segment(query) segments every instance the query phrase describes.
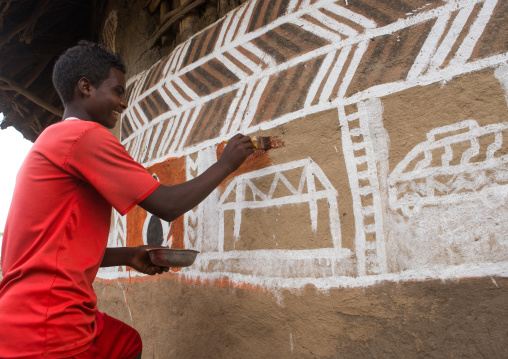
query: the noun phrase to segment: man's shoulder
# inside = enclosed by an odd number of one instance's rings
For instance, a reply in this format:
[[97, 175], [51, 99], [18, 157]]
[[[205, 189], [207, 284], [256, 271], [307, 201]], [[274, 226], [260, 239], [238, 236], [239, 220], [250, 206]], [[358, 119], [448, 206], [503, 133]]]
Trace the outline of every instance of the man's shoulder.
[[48, 142], [60, 142], [75, 141], [77, 140], [86, 133], [92, 134], [96, 136], [107, 136], [105, 137], [114, 136], [105, 127], [95, 122], [71, 118], [63, 120], [46, 128], [41, 134], [35, 143], [39, 142], [43, 143]]
[[75, 118], [68, 118], [52, 125], [47, 128], [43, 131], [43, 135], [46, 132], [61, 132], [65, 133], [66, 132], [73, 133], [77, 132], [78, 133], [89, 130], [94, 129], [105, 130], [103, 131], [110, 132], [101, 125], [95, 122], [90, 121], [86, 121]]

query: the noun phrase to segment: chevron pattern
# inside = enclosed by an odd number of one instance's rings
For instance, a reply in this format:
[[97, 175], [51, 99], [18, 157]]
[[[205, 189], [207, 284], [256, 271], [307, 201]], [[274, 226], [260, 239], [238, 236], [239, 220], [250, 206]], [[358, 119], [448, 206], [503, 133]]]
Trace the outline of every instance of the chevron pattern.
[[[247, 3], [232, 12], [219, 22], [178, 47], [167, 59], [161, 61], [129, 83], [129, 95], [131, 104], [122, 121], [122, 140], [137, 160], [148, 165], [169, 156], [178, 156], [203, 148], [207, 140], [215, 142], [238, 131], [249, 133], [261, 126], [286, 122], [303, 114], [334, 107], [338, 103], [344, 103], [375, 86], [404, 81], [409, 85], [444, 70], [464, 67], [479, 46], [485, 54], [485, 46], [478, 42], [489, 39], [481, 36], [491, 17], [499, 20], [500, 7], [497, 0], [465, 0], [446, 5], [438, 1], [427, 6], [422, 2], [416, 10], [403, 13], [399, 9], [388, 15], [379, 1], [371, 1], [363, 7], [355, 1], [346, 7], [341, 1], [319, 1], [308, 3], [304, 1], [269, 2], [259, 0]], [[164, 129], [171, 132], [176, 143], [150, 140], [148, 134], [155, 136]], [[400, 19], [396, 27], [392, 22], [381, 29], [375, 22], [385, 23], [389, 19]], [[370, 8], [372, 18], [365, 16], [365, 10]], [[268, 14], [258, 12], [276, 9]], [[428, 12], [433, 7], [436, 13]], [[408, 3], [407, 8], [415, 6]]]

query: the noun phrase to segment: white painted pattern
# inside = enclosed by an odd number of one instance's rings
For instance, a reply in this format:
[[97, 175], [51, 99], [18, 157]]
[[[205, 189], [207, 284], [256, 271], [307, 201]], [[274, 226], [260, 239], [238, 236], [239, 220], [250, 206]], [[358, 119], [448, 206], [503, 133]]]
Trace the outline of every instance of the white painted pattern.
[[[442, 34], [435, 29], [444, 28], [451, 12], [459, 10], [477, 3], [483, 3], [479, 0], [473, 1], [468, 0], [450, 3], [440, 8], [416, 15], [411, 18], [400, 20], [396, 23], [380, 28], [367, 30], [364, 34], [332, 44], [290, 60], [283, 64], [276, 65], [269, 55], [265, 53], [248, 41], [239, 45], [263, 59], [269, 67], [265, 68], [262, 72], [256, 72], [244, 80], [179, 108], [171, 113], [176, 113], [198, 104], [202, 104], [212, 100], [228, 92], [242, 87], [247, 82], [256, 82], [261, 78], [270, 76], [298, 64], [338, 49], [350, 44], [359, 44], [354, 58], [343, 81], [337, 98], [327, 104], [324, 98], [319, 105], [305, 108], [301, 111], [285, 115], [281, 118], [272, 120], [272, 124], [265, 122], [257, 127], [249, 127], [246, 133], [255, 132], [260, 128], [267, 129], [303, 115], [333, 108], [340, 104], [355, 103], [371, 96], [370, 92], [376, 92], [376, 96], [382, 96], [384, 91], [390, 93], [396, 92], [429, 81], [440, 81], [448, 77], [470, 71], [469, 67], [476, 69], [485, 67], [503, 60], [507, 55], [498, 56], [499, 60], [494, 57], [491, 62], [480, 61], [476, 62], [480, 67], [469, 64], [464, 64], [460, 66], [449, 66], [432, 74], [422, 73], [423, 67], [419, 71], [415, 71], [422, 60], [417, 60], [408, 77], [407, 83], [382, 85], [386, 90], [381, 87], [366, 90], [346, 99], [344, 95], [369, 42], [372, 38], [397, 31], [403, 28], [425, 22], [438, 17], [439, 26], [435, 26], [426, 43], [434, 43], [433, 47], [425, 44], [419, 57], [424, 57], [423, 66], [427, 66], [437, 45], [437, 38]], [[199, 60], [195, 63], [189, 65], [182, 71], [188, 71], [216, 56], [214, 53]], [[312, 6], [317, 10], [321, 7], [332, 8], [339, 12], [336, 4], [322, 1]], [[183, 155], [204, 148], [197, 145], [196, 147], [184, 148], [182, 153], [174, 153], [165, 156]], [[255, 33], [262, 34], [274, 27], [273, 23], [256, 32], [246, 35], [247, 39], [253, 37]], [[153, 126], [158, 121], [169, 117], [165, 115], [158, 119], [153, 119], [149, 126]], [[298, 11], [290, 15], [299, 19], [305, 12]], [[211, 143], [219, 143], [223, 138], [216, 138]], [[277, 19], [275, 23], [284, 23], [281, 19]], [[134, 134], [122, 142], [127, 143]], [[230, 48], [221, 48], [222, 53]], [[466, 46], [468, 48], [475, 45], [471, 43]], [[357, 42], [365, 37], [366, 41]], [[365, 19], [357, 21], [365, 23]], [[424, 49], [431, 47], [432, 51]], [[292, 20], [290, 16], [287, 20]], [[178, 73], [173, 76], [178, 77]]]
[[[342, 253], [337, 259], [350, 258], [350, 250], [342, 248], [340, 227], [338, 215], [339, 211], [336, 198], [338, 193], [321, 170], [310, 158], [269, 167], [235, 177], [225, 190], [218, 201], [219, 221], [218, 252], [224, 253], [225, 220], [224, 215], [227, 210], [235, 213], [233, 230], [235, 237], [239, 237], [242, 218], [242, 212], [246, 209], [259, 209], [305, 203], [308, 203], [312, 230], [317, 231], [317, 200], [326, 199], [329, 209], [329, 223], [333, 246], [332, 250], [334, 254]], [[313, 268], [317, 263], [313, 263], [312, 250], [279, 250], [277, 256], [279, 261], [286, 261], [299, 256], [299, 252], [308, 257], [307, 270], [311, 272], [319, 271], [318, 267]], [[294, 187], [286, 177], [284, 173], [296, 169], [301, 170], [298, 188]], [[268, 177], [272, 175], [274, 175], [271, 185], [267, 192], [257, 187], [253, 180]], [[273, 196], [279, 186], [284, 186], [291, 194], [279, 197]], [[244, 251], [238, 251], [234, 250], [231, 258], [239, 258], [244, 256]], [[265, 253], [270, 251], [262, 250], [260, 251], [247, 251], [252, 258], [256, 258], [256, 253]], [[247, 187], [253, 194], [253, 200], [247, 200], [245, 196]], [[256, 261], [250, 261], [244, 266], [252, 268], [256, 266]], [[323, 186], [322, 190], [316, 190], [316, 180]], [[326, 251], [316, 249], [315, 254], [324, 255]], [[235, 192], [235, 200], [231, 201], [227, 199]], [[217, 256], [210, 256], [210, 260], [217, 258]], [[272, 270], [276, 270], [271, 264]]]
[[[401, 209], [404, 214], [410, 216], [418, 212], [422, 207], [436, 205], [444, 203], [448, 204], [463, 201], [487, 200], [493, 193], [502, 202], [508, 194], [508, 155], [496, 156], [502, 148], [507, 148], [508, 144], [503, 144], [503, 132], [508, 133], [508, 122], [480, 127], [475, 120], [466, 120], [455, 124], [441, 127], [430, 131], [427, 135], [427, 141], [419, 144], [409, 152], [407, 156], [397, 165], [389, 177], [390, 191], [390, 205], [393, 210]], [[470, 160], [479, 154], [480, 149], [479, 138], [493, 135], [495, 139], [488, 147], [485, 152], [485, 160], [477, 162]], [[461, 154], [460, 164], [451, 165], [452, 156], [459, 156], [453, 152], [452, 145], [468, 142], [470, 147]], [[433, 157], [432, 153], [441, 148], [445, 151], [441, 159], [441, 166], [430, 166]], [[424, 154], [424, 158], [418, 162], [412, 170], [408, 168], [411, 163], [418, 159], [420, 154]], [[444, 138], [436, 139], [437, 134], [443, 136], [448, 133], [452, 133]], [[466, 128], [468, 132], [460, 132]]]
[[[369, 120], [365, 103], [359, 103], [357, 112], [347, 115], [343, 107], [338, 108], [339, 119], [341, 127], [343, 150], [349, 177], [353, 201], [353, 207], [355, 219], [355, 246], [359, 275], [386, 273], [387, 268], [384, 244], [384, 231], [377, 170], [375, 162], [376, 157], [369, 129]], [[366, 233], [374, 233], [376, 240], [375, 247], [371, 248], [376, 252], [369, 255], [365, 255], [369, 244], [366, 240]], [[363, 206], [362, 196], [372, 196], [372, 205]], [[369, 217], [373, 217], [375, 223], [366, 226], [364, 221]], [[358, 121], [359, 127], [350, 130], [350, 124], [354, 121]], [[362, 171], [358, 171], [358, 165], [366, 164], [367, 168]], [[368, 185], [360, 186], [360, 180], [368, 180]], [[368, 261], [372, 266], [369, 270], [365, 267]], [[354, 153], [366, 153], [357, 157]], [[377, 102], [374, 106], [380, 106]], [[355, 141], [351, 139], [357, 137]]]
[[[390, 174], [378, 170], [382, 165], [375, 137], [382, 133], [382, 105], [378, 98], [414, 87], [447, 80], [459, 75], [500, 64], [508, 60], [506, 53], [470, 62], [469, 58], [498, 1], [494, 0], [454, 0], [436, 9], [420, 12], [379, 29], [373, 21], [347, 9], [342, 2], [330, 1], [305, 2], [291, 1], [284, 16], [262, 28], [247, 34], [246, 28], [256, 2], [252, 1], [226, 16], [214, 53], [181, 68], [191, 40], [176, 49], [167, 65], [165, 83], [174, 82], [193, 100], [181, 103], [150, 123], [143, 117], [136, 125], [135, 133], [123, 141], [131, 153], [141, 154], [147, 137], [140, 136], [155, 131], [155, 137], [164, 136], [160, 148], [151, 147], [145, 165], [160, 162], [171, 156], [186, 156], [187, 168], [204, 170], [214, 162], [215, 145], [238, 130], [248, 133], [272, 128], [316, 112], [337, 108], [342, 131], [342, 146], [352, 192], [356, 232], [354, 253], [341, 247], [336, 190], [330, 185], [325, 193], [312, 191], [312, 181], [323, 171], [310, 160], [296, 165], [310, 170], [302, 170], [302, 179], [311, 189], [310, 193], [302, 193], [285, 179], [283, 172], [296, 164], [292, 162], [236, 177], [219, 200], [216, 192], [185, 217], [185, 245], [202, 250], [195, 265], [181, 272], [182, 276], [212, 280], [226, 276], [233, 281], [268, 287], [296, 288], [311, 283], [322, 289], [343, 286], [372, 285], [381, 280], [398, 280], [454, 277], [464, 275], [508, 275], [508, 259], [496, 259], [497, 263], [466, 263], [459, 265], [446, 265], [437, 271], [428, 266], [390, 273], [386, 247], [392, 239], [385, 235], [394, 228], [385, 228], [386, 213], [381, 200], [386, 194], [391, 210], [403, 209], [410, 216], [409, 207], [420, 208], [464, 201], [490, 201], [493, 195], [506, 198], [505, 170], [507, 159], [495, 155], [503, 145], [502, 132], [506, 130], [506, 123], [479, 127], [471, 122], [463, 122], [472, 127], [468, 133], [449, 136], [446, 141], [430, 139], [415, 149], [424, 153], [423, 159], [409, 175], [403, 171], [413, 152]], [[320, 195], [329, 200], [334, 247], [315, 250], [280, 250], [224, 251], [224, 211], [235, 211], [234, 234], [238, 236], [244, 208], [258, 208], [307, 202], [313, 230], [317, 222], [315, 202]], [[346, 91], [371, 40], [435, 19], [436, 21], [406, 79], [402, 81], [378, 85], [346, 98]], [[304, 108], [256, 126], [250, 126], [260, 97], [270, 76], [320, 56], [325, 59], [307, 94]], [[445, 147], [440, 173], [460, 174], [494, 168], [501, 182], [492, 187], [484, 186], [484, 179], [479, 175], [473, 183], [479, 190], [471, 194], [454, 194], [437, 198], [430, 195], [414, 201], [399, 198], [411, 186], [398, 186], [404, 181], [411, 181], [413, 176], [427, 180], [427, 188], [418, 188], [423, 194], [440, 185], [431, 179], [429, 151], [437, 144]], [[302, 24], [307, 30], [332, 42], [331, 44], [281, 63], [254, 45], [252, 40], [284, 23]], [[230, 107], [219, 137], [187, 148], [183, 145], [198, 111], [191, 111], [231, 91], [238, 91]], [[217, 59], [234, 71], [241, 81], [207, 96], [199, 97], [183, 83], [181, 76], [213, 58]], [[283, 185], [293, 194], [282, 199], [272, 199], [273, 191], [264, 194], [250, 179], [276, 173], [272, 187]], [[474, 139], [486, 133], [494, 134], [495, 140], [486, 151], [487, 160], [481, 165], [470, 161], [480, 150]], [[464, 152], [459, 168], [450, 165], [452, 158], [450, 147], [454, 140], [471, 141], [471, 148]], [[364, 28], [362, 33], [322, 14], [321, 8], [347, 18]], [[470, 28], [464, 27], [477, 3], [481, 9]], [[225, 53], [244, 64], [251, 73], [232, 65]], [[257, 200], [245, 202], [244, 191], [248, 187], [256, 196]], [[333, 31], [301, 19], [304, 15], [316, 19]], [[134, 107], [141, 111], [136, 105], [156, 87], [134, 97]], [[363, 206], [360, 198], [365, 195], [373, 195], [373, 205]], [[359, 112], [346, 116], [344, 106], [355, 105]], [[331, 94], [343, 72], [343, 78], [337, 94]], [[235, 189], [235, 202], [226, 203], [225, 199]], [[248, 59], [240, 50], [254, 54], [259, 61]], [[457, 130], [453, 126], [430, 131], [434, 134], [444, 130]], [[359, 120], [360, 128], [349, 128], [350, 123]], [[357, 171], [357, 165], [367, 164], [367, 171]], [[465, 31], [467, 35], [460, 45], [455, 43]], [[459, 13], [449, 25], [451, 15], [454, 11]], [[506, 78], [501, 70], [495, 75], [502, 79]], [[368, 180], [368, 186], [359, 186], [361, 180]], [[366, 153], [355, 157], [355, 152], [362, 149]], [[449, 54], [453, 46], [458, 47], [456, 54]], [[451, 61], [443, 67], [444, 60], [451, 55]], [[367, 217], [375, 219], [369, 224], [364, 224]], [[129, 111], [132, 121], [140, 120]], [[162, 135], [165, 120], [170, 122]], [[363, 139], [359, 142], [350, 141], [352, 137]], [[189, 170], [186, 179], [193, 178]], [[351, 55], [350, 65], [344, 66]], [[171, 85], [171, 93], [178, 90]], [[453, 185], [464, 185], [464, 180]], [[190, 159], [196, 154], [196, 162]]]

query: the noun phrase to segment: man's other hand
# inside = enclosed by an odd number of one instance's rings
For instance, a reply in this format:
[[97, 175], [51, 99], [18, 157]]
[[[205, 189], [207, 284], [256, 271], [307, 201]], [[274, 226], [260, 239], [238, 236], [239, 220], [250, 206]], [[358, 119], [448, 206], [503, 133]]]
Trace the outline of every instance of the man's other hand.
[[142, 273], [150, 275], [160, 274], [169, 271], [169, 267], [164, 267], [153, 264], [150, 260], [150, 257], [147, 249], [156, 248], [167, 248], [169, 247], [164, 247], [152, 245], [143, 245], [135, 248], [129, 265], [136, 270]]

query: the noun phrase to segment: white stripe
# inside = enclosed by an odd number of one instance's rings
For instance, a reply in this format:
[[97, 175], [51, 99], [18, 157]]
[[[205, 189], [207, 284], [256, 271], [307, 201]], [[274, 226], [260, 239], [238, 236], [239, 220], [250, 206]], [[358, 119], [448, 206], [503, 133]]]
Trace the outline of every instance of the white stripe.
[[239, 51], [235, 49], [229, 50], [229, 54], [246, 66], [253, 72], [257, 72], [262, 70], [260, 66], [255, 63], [248, 58]]
[[355, 151], [364, 150], [365, 148], [365, 143], [361, 142], [357, 143], [353, 143], [352, 146], [353, 150]]
[[181, 117], [181, 119], [180, 124], [176, 133], [173, 139], [173, 142], [169, 150], [170, 154], [176, 151], [177, 146], [180, 142], [183, 131], [185, 129], [190, 112], [190, 110], [186, 110]]
[[139, 97], [141, 89], [142, 88], [144, 83], [146, 80], [146, 75], [140, 79], [134, 86], [132, 96], [132, 100], [136, 100]]
[[363, 187], [359, 187], [358, 189], [358, 193], [363, 196], [364, 196], [375, 193], [374, 192], [374, 188], [371, 186], [365, 186]]
[[172, 51], [171, 55], [170, 55], [166, 64], [164, 68], [162, 73], [162, 77], [164, 78], [168, 76], [168, 74], [171, 64], [174, 59], [176, 55], [176, 52], [174, 51]]
[[435, 71], [440, 67], [446, 58], [461, 32], [474, 7], [474, 4], [461, 10], [455, 19], [451, 27], [446, 36], [437, 50], [435, 55], [432, 60], [429, 66], [429, 70]]
[[168, 141], [166, 143], [164, 147], [164, 153], [171, 153], [170, 148], [176, 147], [176, 143], [174, 142], [178, 142], [178, 138], [176, 138], [175, 133], [176, 133], [179, 126], [180, 126], [182, 117], [185, 113], [180, 113], [179, 115], [174, 118], [174, 121], [172, 125], [170, 133], [168, 137]]
[[368, 40], [359, 43], [357, 48], [354, 54], [350, 64], [340, 86], [338, 93], [338, 98], [343, 98], [352, 79], [361, 60], [363, 55], [367, 49], [370, 41]]
[[175, 69], [175, 72], [177, 72], [181, 67], [183, 61], [186, 55], [191, 43], [191, 41], [187, 41], [184, 46], [180, 55], [180, 57], [177, 65]]
[[244, 94], [234, 120], [229, 131], [229, 135], [231, 136], [232, 134], [237, 132], [240, 126], [246, 109], [253, 90], [255, 83], [249, 83]]
[[124, 143], [124, 146], [127, 152], [130, 154], [130, 148], [132, 144], [132, 141], [131, 141]]
[[344, 65], [346, 61], [351, 50], [351, 46], [346, 46], [348, 47], [343, 48], [333, 67], [327, 80], [325, 84], [322, 92], [319, 99], [320, 103], [328, 101], [335, 85], [336, 85], [338, 79], [342, 71]]
[[189, 88], [185, 82], [179, 77], [174, 77], [173, 80], [185, 93], [186, 95], [190, 97], [194, 100], [196, 101], [196, 100], [200, 99], [200, 95], [199, 97], [193, 90]]
[[187, 101], [173, 85], [172, 81], [167, 81], [165, 84], [165, 85], [168, 90], [179, 102], [179, 106], [185, 104], [189, 102], [190, 101]]
[[156, 125], [156, 130], [152, 141], [151, 142], [151, 146], [147, 157], [149, 161], [151, 159], [159, 138], [161, 132], [163, 127], [163, 122], [161, 122]]
[[446, 13], [440, 16], [439, 16], [436, 22], [428, 36], [417, 57], [413, 65], [408, 73], [407, 79], [412, 80], [418, 77], [423, 73], [435, 50], [439, 40], [441, 37], [450, 18], [450, 13]]
[[223, 39], [225, 35], [226, 31], [233, 16], [233, 12], [229, 12], [222, 24], [222, 27], [215, 45], [214, 52], [219, 52], [219, 51], [223, 44]]
[[306, 10], [310, 7], [311, 3], [310, 5], [310, 0], [302, 0], [300, 5], [299, 10]]
[[[132, 117], [133, 122], [137, 128], [137, 129], [141, 129], [143, 127], [140, 121], [140, 116], [143, 123], [144, 124], [149, 122], [144, 113], [139, 105], [139, 103], [138, 103], [133, 107], [132, 112], [133, 116]], [[136, 113], [139, 114], [139, 118], [136, 114]], [[135, 109], [138, 111], [134, 112], [134, 110]]]
[[364, 228], [365, 228], [365, 232], [368, 233], [376, 233], [376, 230], [375, 223], [373, 224], [365, 225]]
[[291, 14], [295, 9], [297, 4], [298, 4], [298, 0], [291, 0], [287, 7], [284, 15], [286, 16]]
[[335, 20], [323, 13], [319, 11], [316, 11], [310, 14], [310, 15], [320, 22], [334, 30], [335, 30], [349, 37], [358, 35], [358, 32], [352, 28]]
[[238, 30], [237, 36], [235, 36], [235, 39], [239, 37], [241, 37], [246, 34], [247, 27], [251, 19], [252, 14], [254, 7], [256, 3], [256, 0], [252, 0], [249, 4], [243, 20]]
[[133, 159], [136, 159], [139, 153], [139, 151], [141, 147], [142, 138], [142, 134], [139, 134], [135, 139], [135, 143], [134, 143], [132, 148], [131, 149], [131, 155]]
[[273, 67], [277, 65], [276, 61], [273, 57], [261, 50], [251, 42], [247, 42], [247, 43], [241, 45], [244, 49], [250, 52], [256, 56], [262, 61], [270, 67]]
[[122, 116], [122, 123], [125, 122], [126, 122], [131, 125], [129, 126], [132, 128], [132, 132], [135, 132], [136, 130], [135, 126], [133, 125], [132, 116], [130, 109], [127, 109]]
[[232, 119], [237, 109], [238, 102], [239, 102], [242, 97], [244, 91], [246, 87], [246, 85], [245, 85], [238, 89], [238, 91], [229, 108], [227, 116], [223, 126], [221, 130], [221, 138], [223, 138], [228, 132], [231, 122]]
[[161, 96], [168, 105], [170, 108], [170, 110], [175, 110], [179, 108], [179, 106], [175, 103], [172, 100], [166, 92], [161, 87], [160, 91], [159, 89], [155, 90], [159, 92]]
[[366, 28], [374, 28], [378, 25], [372, 20], [368, 18], [347, 9], [333, 3], [322, 7], [337, 15], [341, 16]]
[[[150, 127], [144, 132], [142, 144], [140, 148], [139, 157], [137, 161], [139, 162], [143, 162], [144, 156], [148, 151], [148, 142], [150, 138], [153, 131], [153, 127]], [[146, 147], [146, 152], [144, 150]]]
[[478, 15], [477, 19], [471, 27], [469, 32], [467, 36], [458, 50], [454, 59], [450, 62], [450, 66], [455, 66], [459, 64], [465, 63], [470, 57], [478, 40], [483, 33], [484, 30], [492, 15], [494, 9], [497, 3], [497, 0], [486, 0], [483, 7]]
[[165, 152], [166, 147], [167, 147], [171, 140], [171, 134], [170, 132], [175, 125], [175, 117], [171, 117], [173, 118], [168, 119], [168, 124], [166, 128], [166, 130], [162, 138], [161, 145], [160, 143], [159, 148], [157, 152], [156, 158], [160, 158]]
[[216, 58], [219, 61], [223, 63], [228, 70], [234, 73], [236, 77], [237, 77], [241, 80], [246, 78], [248, 75], [236, 65], [224, 56], [222, 54], [218, 54]]
[[338, 34], [332, 32], [301, 18], [292, 21], [290, 22], [300, 27], [306, 31], [310, 32], [331, 42], [338, 42], [342, 40], [342, 37]]
[[358, 111], [356, 112], [355, 112], [351, 114], [346, 116], [347, 121], [349, 122], [354, 121], [360, 118], [360, 115]]
[[251, 98], [247, 109], [244, 115], [241, 127], [243, 132], [247, 130], [253, 119], [256, 113], [256, 111], [259, 105], [259, 101], [264, 91], [269, 80], [269, 77], [263, 77], [259, 82], [254, 93]]
[[239, 20], [241, 16], [246, 9], [248, 7], [244, 6], [243, 6], [236, 11], [231, 24], [229, 28], [229, 30], [225, 37], [224, 43], [225, 45], [230, 44], [232, 40], [237, 28]]
[[362, 164], [367, 162], [368, 160], [367, 156], [366, 155], [364, 156], [360, 156], [355, 158], [355, 163], [358, 164]]
[[304, 104], [304, 107], [307, 107], [311, 105], [322, 82], [327, 73], [331, 66], [336, 53], [337, 52], [329, 52], [325, 58], [308, 91], [307, 97]]
[[175, 56], [173, 58], [172, 63], [170, 67], [170, 72], [174, 73], [176, 72], [176, 68], [178, 61], [179, 58], [186, 43], [181, 43], [183, 44], [178, 45], [176, 49], [173, 51], [175, 54]]
[[183, 136], [179, 146], [178, 149], [179, 152], [182, 151], [184, 144], [186, 141], [195, 122], [201, 111], [201, 106], [197, 106], [195, 109], [190, 121], [186, 127], [186, 130]]

